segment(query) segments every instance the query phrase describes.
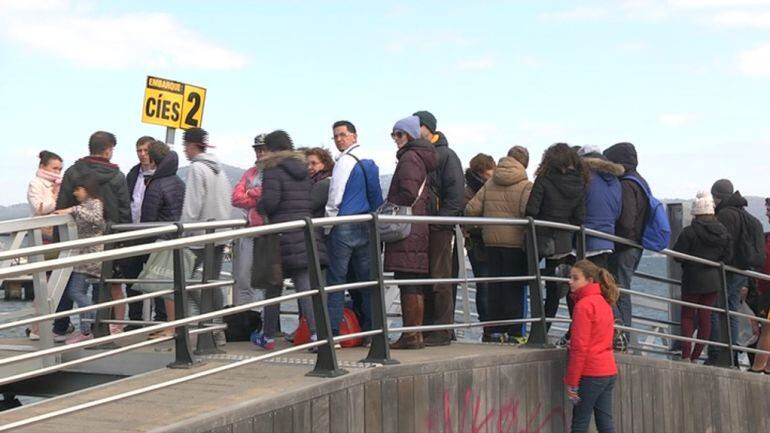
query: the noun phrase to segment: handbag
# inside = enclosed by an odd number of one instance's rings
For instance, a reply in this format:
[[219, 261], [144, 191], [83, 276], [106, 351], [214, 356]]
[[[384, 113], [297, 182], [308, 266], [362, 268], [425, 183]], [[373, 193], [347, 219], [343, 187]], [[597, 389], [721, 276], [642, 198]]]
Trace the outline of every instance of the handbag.
[[[174, 276], [174, 267], [173, 250], [166, 250], [151, 253], [141, 272], [138, 276], [137, 280], [173, 280]], [[133, 284], [132, 289], [144, 293], [153, 293], [159, 291], [168, 289], [169, 283], [149, 283], [140, 281]], [[188, 249], [182, 249], [182, 255], [185, 272], [189, 272], [193, 268], [195, 261], [195, 255]]]
[[[400, 241], [406, 239], [409, 235], [411, 231], [411, 227], [412, 223], [406, 222], [385, 222], [377, 221], [377, 227], [381, 241], [388, 243]], [[408, 216], [412, 216], [412, 209], [420, 198], [427, 181], [427, 177], [419, 189], [417, 196], [411, 206], [402, 206], [386, 201], [377, 209], [376, 213], [380, 215], [387, 215]]]
[[280, 235], [276, 234], [270, 234], [253, 238], [253, 257], [251, 277], [251, 287], [262, 289], [283, 288], [283, 276], [281, 258]]

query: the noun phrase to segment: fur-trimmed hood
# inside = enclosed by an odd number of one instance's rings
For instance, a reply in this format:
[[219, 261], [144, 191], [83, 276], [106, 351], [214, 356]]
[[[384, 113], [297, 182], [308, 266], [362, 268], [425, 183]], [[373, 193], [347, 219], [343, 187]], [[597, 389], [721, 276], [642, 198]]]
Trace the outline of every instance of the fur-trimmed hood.
[[593, 172], [600, 173], [605, 173], [617, 177], [622, 176], [625, 172], [625, 168], [620, 164], [614, 163], [606, 159], [599, 157], [584, 157], [582, 160], [585, 165]]
[[257, 161], [257, 166], [261, 172], [274, 168], [281, 167], [294, 178], [301, 179], [309, 176], [307, 170], [304, 153], [299, 151], [295, 151], [282, 151], [271, 153], [261, 160]]

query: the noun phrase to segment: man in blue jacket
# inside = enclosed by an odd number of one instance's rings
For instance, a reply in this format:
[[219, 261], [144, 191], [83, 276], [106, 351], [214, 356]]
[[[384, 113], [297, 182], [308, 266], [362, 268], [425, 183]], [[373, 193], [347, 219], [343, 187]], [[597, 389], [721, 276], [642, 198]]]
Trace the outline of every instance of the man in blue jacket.
[[[326, 210], [326, 217], [362, 214], [367, 214], [377, 209], [383, 202], [382, 193], [379, 181], [379, 168], [373, 160], [364, 157], [361, 146], [357, 142], [357, 134], [355, 126], [349, 121], [342, 120], [333, 124], [333, 137], [336, 147], [340, 151], [333, 169]], [[326, 240], [329, 262], [326, 278], [328, 285], [336, 285], [348, 282], [348, 275], [352, 275], [354, 281], [365, 281], [369, 279], [369, 238], [367, 223], [341, 224], [332, 228]], [[334, 335], [339, 335], [344, 309], [344, 292], [335, 292], [328, 295], [328, 306], [332, 331]], [[370, 289], [359, 289], [351, 292], [351, 296], [359, 299], [358, 313], [362, 319], [361, 328], [368, 331], [371, 327]]]

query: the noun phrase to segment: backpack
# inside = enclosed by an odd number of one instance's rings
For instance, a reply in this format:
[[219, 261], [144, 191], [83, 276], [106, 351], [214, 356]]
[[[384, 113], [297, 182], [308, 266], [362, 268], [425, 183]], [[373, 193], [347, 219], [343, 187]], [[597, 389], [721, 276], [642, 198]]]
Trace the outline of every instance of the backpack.
[[625, 176], [620, 179], [634, 181], [644, 192], [648, 199], [649, 216], [644, 226], [642, 235], [641, 244], [645, 249], [656, 251], [661, 251], [669, 246], [671, 230], [665, 205], [653, 196], [648, 186], [638, 178], [631, 176]]
[[734, 252], [735, 262], [741, 269], [762, 270], [766, 257], [764, 231], [762, 225], [759, 220], [745, 210], [745, 208], [740, 208], [738, 212], [741, 222], [741, 226], [740, 237], [735, 242], [736, 247]]

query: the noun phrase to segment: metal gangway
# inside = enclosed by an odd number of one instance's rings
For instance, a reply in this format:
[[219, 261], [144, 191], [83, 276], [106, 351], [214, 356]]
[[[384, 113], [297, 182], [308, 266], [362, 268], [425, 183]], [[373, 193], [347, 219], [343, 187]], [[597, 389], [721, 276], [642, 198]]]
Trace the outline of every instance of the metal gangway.
[[[106, 358], [117, 357], [154, 345], [173, 342], [172, 361], [167, 367], [189, 370], [184, 376], [19, 421], [0, 425], [1, 432], [252, 364], [316, 348], [317, 352], [308, 375], [319, 377], [336, 377], [346, 374], [338, 360], [335, 344], [350, 339], [370, 337], [372, 342], [362, 363], [375, 366], [399, 363], [388, 347], [389, 335], [403, 332], [451, 329], [457, 331], [495, 325], [522, 324], [530, 328], [526, 348], [550, 348], [549, 324], [569, 324], [568, 317], [545, 317], [543, 305], [543, 286], [546, 281], [567, 282], [565, 278], [542, 275], [536, 240], [537, 227], [544, 227], [575, 232], [577, 259], [585, 258], [586, 236], [598, 237], [643, 250], [634, 242], [581, 227], [531, 219], [410, 216], [386, 216], [369, 214], [329, 218], [316, 218], [245, 228], [244, 221], [236, 220], [188, 223], [113, 226], [110, 235], [77, 240], [73, 221], [67, 216], [52, 216], [0, 222], [0, 233], [13, 233], [13, 248], [0, 253], [0, 280], [32, 275], [35, 289], [35, 311], [18, 312], [2, 319], [17, 319], [0, 325], [0, 331], [39, 323], [42, 341], [36, 350], [0, 354], [0, 392], [32, 380]], [[497, 277], [473, 277], [460, 265], [458, 278], [395, 280], [382, 271], [382, 247], [376, 227], [379, 221], [454, 225], [457, 230], [466, 225], [520, 225], [527, 233], [528, 274]], [[212, 279], [214, 244], [250, 237], [272, 235], [295, 230], [303, 230], [308, 253], [311, 289], [220, 310], [213, 310], [211, 290], [233, 285], [233, 280]], [[229, 315], [298, 299], [311, 296], [317, 324], [317, 341], [269, 352], [205, 370], [197, 369], [202, 356], [221, 353], [214, 343], [212, 332], [223, 328], [214, 321]], [[678, 335], [674, 330], [675, 322], [664, 321], [654, 329], [643, 326], [615, 326], [620, 330], [660, 339], [664, 342], [677, 341], [701, 342], [722, 348], [718, 363], [722, 367], [735, 367], [733, 352], [770, 353], [755, 349], [736, 346], [727, 330], [729, 317], [742, 317], [766, 323], [770, 321], [731, 311], [727, 307], [727, 272], [770, 281], [770, 276], [733, 267], [664, 249], [661, 254], [678, 260], [695, 262], [720, 269], [723, 292], [716, 307], [707, 307], [667, 297], [621, 288], [621, 293], [674, 306], [685, 305], [712, 311], [720, 315], [722, 342], [711, 342]], [[327, 286], [324, 281], [319, 255], [315, 248], [319, 226], [327, 229], [342, 224], [365, 224], [369, 229], [370, 272], [368, 280]], [[422, 285], [435, 283], [458, 284], [463, 320], [452, 324], [413, 327], [391, 326], [388, 316], [395, 286]], [[174, 280], [159, 280], [150, 282], [169, 285], [168, 289], [125, 299], [110, 300], [107, 284], [136, 282], [132, 280], [111, 278], [112, 261], [161, 251], [174, 251]], [[481, 282], [527, 282], [530, 318], [475, 322], [470, 308], [472, 285]], [[326, 300], [327, 293], [366, 288], [371, 291], [372, 329], [349, 335], [332, 336]], [[160, 296], [174, 296], [176, 320], [165, 322], [147, 322], [143, 328], [113, 335], [109, 335], [109, 324], [126, 322], [110, 319], [110, 308], [116, 305], [151, 299]], [[103, 262], [99, 304], [57, 313], [55, 311], [73, 264]], [[54, 345], [50, 329], [53, 319], [95, 310], [94, 339], [66, 345]], [[190, 269], [185, 269], [182, 249], [205, 244], [206, 253], [201, 280], [190, 280]], [[202, 291], [201, 314], [188, 315], [184, 308], [190, 291]], [[43, 245], [41, 228], [57, 226], [60, 236], [59, 242]], [[136, 339], [164, 329], [175, 329], [174, 336], [140, 341]], [[74, 255], [73, 250], [92, 245], [105, 245], [105, 252]], [[646, 278], [673, 285], [681, 284], [677, 279], [637, 273], [637, 277]], [[458, 239], [458, 261], [466, 262], [461, 235]], [[27, 263], [7, 267], [8, 262], [27, 257]], [[21, 247], [24, 235], [31, 237], [32, 246]], [[59, 253], [57, 258], [45, 259], [45, 254]], [[197, 336], [197, 347], [193, 349], [190, 338]], [[658, 350], [658, 354], [671, 355], [670, 351]], [[77, 351], [82, 353], [76, 357], [65, 356]], [[84, 355], [82, 349], [94, 349]], [[171, 239], [156, 240], [160, 235]]]

